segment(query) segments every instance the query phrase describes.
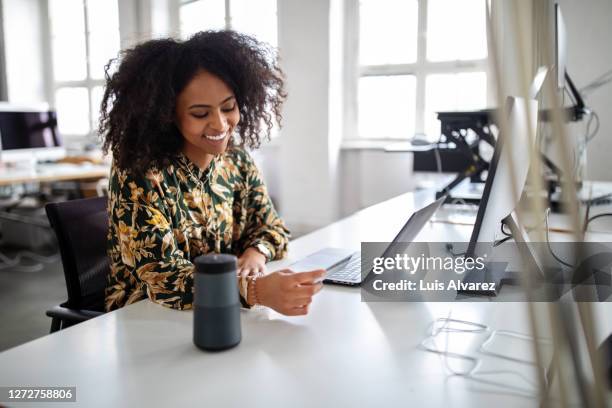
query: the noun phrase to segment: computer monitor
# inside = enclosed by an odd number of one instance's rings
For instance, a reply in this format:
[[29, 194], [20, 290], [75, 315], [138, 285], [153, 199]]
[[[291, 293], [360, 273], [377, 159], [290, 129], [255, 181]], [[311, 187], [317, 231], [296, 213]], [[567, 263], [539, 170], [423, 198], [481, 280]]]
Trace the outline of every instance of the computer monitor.
[[57, 128], [57, 119], [55, 111], [49, 109], [47, 105], [27, 106], [19, 106], [3, 103], [0, 106], [0, 161], [4, 163], [31, 162], [49, 160], [55, 160], [65, 157], [66, 152]]
[[[536, 134], [537, 126], [538, 102], [510, 96], [507, 100], [508, 124], [508, 134], [499, 133], [494, 153], [490, 166], [476, 220], [466, 255], [477, 255], [477, 243], [491, 243], [500, 238], [501, 221], [515, 210], [525, 185], [530, 164], [524, 160], [532, 154], [533, 144], [529, 137]], [[512, 148], [506, 147], [507, 143], [512, 143]]]
[[[565, 22], [559, 4], [555, 4], [554, 13], [555, 24], [554, 43], [556, 78], [557, 88], [562, 91], [567, 87], [573, 101], [573, 106], [565, 109], [565, 114], [570, 121], [580, 121], [586, 112], [586, 106], [580, 93], [577, 89], [567, 71], [567, 34]], [[548, 120], [546, 113], [543, 119]]]
[[564, 89], [565, 87], [566, 61], [567, 45], [567, 37], [565, 24], [559, 4], [555, 4], [555, 62], [557, 77], [557, 85], [558, 89]]
[[529, 95], [528, 95], [530, 99], [537, 99], [542, 91], [543, 87], [549, 71], [548, 67], [544, 66], [540, 66], [537, 71], [531, 84], [529, 90]]
[[[515, 97], [508, 97], [506, 107], [506, 113], [508, 117], [508, 125], [507, 134], [501, 132], [498, 136], [475, 222], [465, 257], [474, 258], [493, 253], [494, 243], [504, 237], [502, 230], [502, 221], [514, 212], [517, 206], [526, 182], [529, 169], [529, 162], [525, 160], [532, 155], [533, 143], [529, 135], [535, 135], [537, 130], [538, 102], [534, 100]], [[497, 291], [501, 286], [505, 271], [484, 270], [482, 271], [472, 271], [465, 275], [464, 282], [482, 282], [485, 278], [490, 282], [495, 281]], [[512, 147], [506, 146], [511, 143]]]

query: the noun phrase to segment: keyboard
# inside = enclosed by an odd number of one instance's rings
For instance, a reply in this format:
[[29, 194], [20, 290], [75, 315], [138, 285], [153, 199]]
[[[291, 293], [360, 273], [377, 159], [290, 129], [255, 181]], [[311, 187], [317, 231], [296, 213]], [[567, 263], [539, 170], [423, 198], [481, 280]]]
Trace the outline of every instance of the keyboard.
[[322, 268], [327, 270], [327, 272], [323, 282], [350, 285], [357, 285], [361, 283], [361, 268], [362, 260], [360, 251], [334, 248], [326, 248], [310, 255], [297, 262], [290, 265], [289, 268], [297, 272]]
[[358, 252], [351, 256], [347, 263], [340, 267], [331, 271], [329, 271], [325, 279], [331, 281], [336, 281], [361, 282], [361, 254]]

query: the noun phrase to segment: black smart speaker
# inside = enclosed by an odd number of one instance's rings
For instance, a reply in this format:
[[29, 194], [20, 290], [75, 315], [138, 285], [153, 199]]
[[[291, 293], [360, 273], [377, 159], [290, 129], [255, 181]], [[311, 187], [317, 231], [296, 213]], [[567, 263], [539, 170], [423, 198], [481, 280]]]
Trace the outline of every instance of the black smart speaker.
[[193, 341], [196, 346], [205, 350], [223, 350], [239, 345], [241, 338], [240, 304], [237, 280], [237, 261], [235, 256], [226, 254], [212, 254], [195, 257], [194, 288], [194, 326]]

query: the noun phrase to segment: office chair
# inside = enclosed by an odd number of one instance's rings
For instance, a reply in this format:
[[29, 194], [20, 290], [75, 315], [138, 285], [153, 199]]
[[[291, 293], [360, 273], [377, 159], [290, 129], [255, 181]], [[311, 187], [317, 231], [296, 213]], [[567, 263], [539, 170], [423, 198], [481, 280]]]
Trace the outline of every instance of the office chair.
[[51, 333], [100, 315], [104, 313], [104, 294], [106, 283], [106, 276], [109, 270], [109, 265], [106, 249], [108, 226], [107, 197], [81, 199], [55, 203], [50, 203], [45, 206], [46, 212], [51, 225], [57, 237], [66, 283], [68, 297], [67, 301], [47, 311], [46, 315], [52, 318]]

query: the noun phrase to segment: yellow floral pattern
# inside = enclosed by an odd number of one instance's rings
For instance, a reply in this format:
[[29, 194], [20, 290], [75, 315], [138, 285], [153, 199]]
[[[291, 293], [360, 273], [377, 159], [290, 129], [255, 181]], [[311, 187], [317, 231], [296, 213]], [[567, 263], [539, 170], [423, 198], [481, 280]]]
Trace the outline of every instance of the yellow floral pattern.
[[[174, 163], [161, 170], [151, 169], [143, 175], [136, 175], [113, 166], [109, 186], [109, 218], [108, 251], [111, 267], [107, 280], [105, 308], [109, 311], [148, 297], [162, 305], [178, 309], [192, 308], [194, 258], [205, 253], [231, 253], [239, 256], [249, 247], [263, 244], [270, 250], [273, 259], [280, 259], [286, 254], [289, 232], [275, 210], [257, 168], [249, 154], [242, 149], [232, 148], [223, 154], [215, 156], [207, 170], [200, 169], [182, 154]], [[244, 295], [240, 294], [244, 305]]]

